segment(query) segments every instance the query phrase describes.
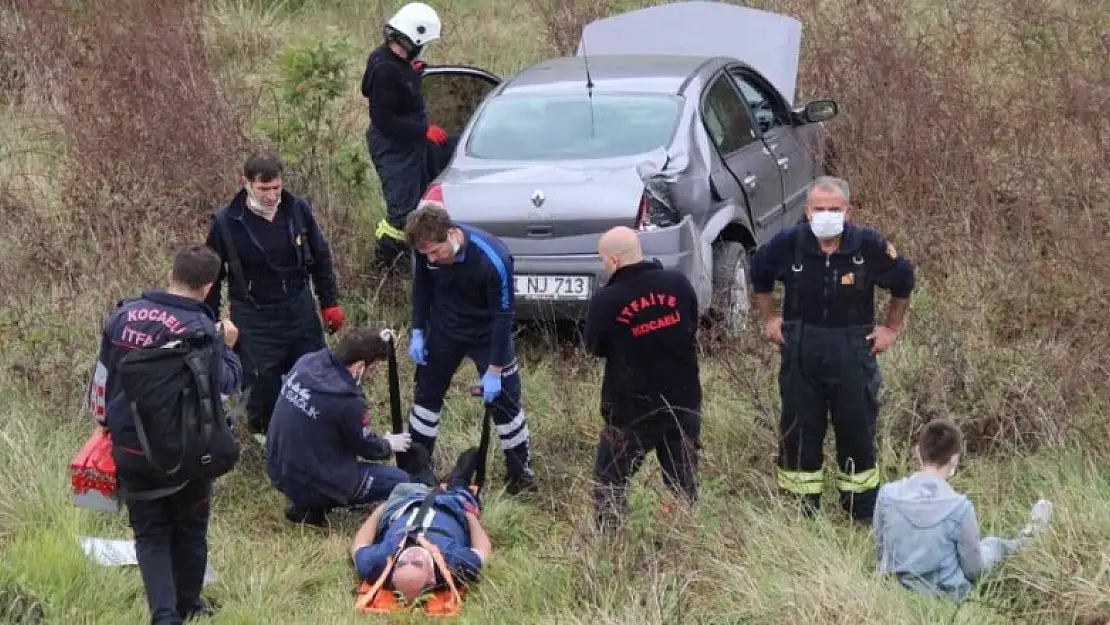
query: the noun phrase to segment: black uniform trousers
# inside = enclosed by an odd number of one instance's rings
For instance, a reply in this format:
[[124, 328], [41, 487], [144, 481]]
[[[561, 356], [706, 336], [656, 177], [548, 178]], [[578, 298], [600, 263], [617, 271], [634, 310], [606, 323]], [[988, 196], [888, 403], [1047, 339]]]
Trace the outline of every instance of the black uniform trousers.
[[778, 486], [805, 499], [809, 513], [819, 508], [823, 485], [823, 444], [829, 420], [833, 426], [838, 469], [836, 482], [841, 504], [857, 521], [870, 522], [880, 481], [876, 460], [875, 436], [881, 378], [876, 359], [866, 338], [873, 326], [852, 326], [837, 328], [826, 328], [789, 321], [784, 323], [779, 380], [782, 408], [780, 424], [780, 455], [776, 475]]
[[151, 614], [151, 623], [155, 625], [177, 625], [206, 606], [199, 600], [207, 564], [207, 536], [210, 506], [211, 482], [206, 480], [190, 481], [183, 489], [167, 497], [146, 501], [127, 501], [129, 521], [134, 533], [137, 558]]
[[666, 486], [692, 504], [696, 502], [698, 493], [696, 477], [700, 447], [701, 416], [699, 411], [676, 411], [674, 415], [669, 411], [663, 416], [629, 427], [620, 427], [607, 423], [602, 427], [597, 447], [595, 463], [595, 509], [599, 525], [613, 524], [623, 514], [626, 503], [628, 481], [640, 468], [647, 454], [654, 451], [659, 462]]
[[366, 134], [367, 144], [373, 166], [379, 179], [386, 208], [386, 218], [379, 222], [375, 235], [378, 242], [377, 261], [381, 264], [391, 264], [400, 255], [407, 251], [404, 232], [407, 217], [416, 207], [433, 179], [442, 171], [453, 154], [458, 137], [451, 137], [445, 145], [441, 146], [430, 141], [400, 141], [387, 137], [371, 127]]
[[250, 388], [246, 409], [251, 430], [265, 434], [274, 409], [284, 376], [302, 355], [325, 348], [324, 333], [311, 289], [305, 286], [300, 292], [283, 301], [273, 304], [252, 305], [246, 302], [233, 300], [231, 304], [231, 317], [241, 333], [236, 350], [242, 360], [244, 373], [243, 388]]
[[[414, 375], [414, 397], [409, 416], [409, 428], [413, 443], [420, 443], [432, 454], [437, 439], [445, 395], [457, 370], [464, 358], [469, 358], [474, 362], [479, 380], [488, 369], [490, 346], [484, 343], [467, 344], [432, 334], [427, 343], [426, 365], [418, 365]], [[531, 437], [522, 404], [522, 388], [518, 361], [510, 356], [510, 363], [503, 368], [501, 376], [502, 391], [491, 403], [491, 417], [496, 427], [506, 462], [507, 473], [510, 481], [527, 481], [534, 477], [531, 459]]]

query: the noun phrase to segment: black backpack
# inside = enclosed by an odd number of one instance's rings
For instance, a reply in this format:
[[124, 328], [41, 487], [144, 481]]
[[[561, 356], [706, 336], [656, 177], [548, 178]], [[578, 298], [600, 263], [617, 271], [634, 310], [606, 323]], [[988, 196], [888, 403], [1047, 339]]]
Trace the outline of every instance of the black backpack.
[[223, 339], [198, 330], [179, 340], [172, 341], [161, 347], [142, 348], [129, 352], [120, 361], [117, 374], [124, 392], [130, 403], [141, 448], [156, 477], [179, 484], [172, 488], [128, 494], [131, 499], [151, 499], [171, 494], [191, 480], [212, 480], [230, 471], [238, 461], [240, 449], [224, 413], [213, 366], [219, 366]]

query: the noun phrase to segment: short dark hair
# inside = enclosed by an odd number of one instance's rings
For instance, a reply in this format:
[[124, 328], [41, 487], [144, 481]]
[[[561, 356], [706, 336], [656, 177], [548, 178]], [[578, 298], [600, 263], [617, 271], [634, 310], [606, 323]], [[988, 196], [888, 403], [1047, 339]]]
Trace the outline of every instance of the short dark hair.
[[959, 428], [952, 422], [941, 418], [930, 422], [924, 427], [919, 436], [919, 446], [922, 462], [939, 467], [948, 463], [956, 454], [960, 453], [962, 445], [962, 434]]
[[171, 280], [176, 283], [195, 290], [213, 284], [218, 277], [222, 264], [220, 257], [212, 248], [202, 245], [193, 245], [178, 250], [174, 255]]
[[407, 217], [405, 229], [406, 237], [410, 247], [416, 247], [424, 243], [441, 243], [447, 239], [448, 231], [454, 224], [448, 213], [444, 208], [437, 206], [423, 206], [415, 210]]
[[386, 359], [389, 353], [389, 343], [381, 337], [383, 330], [369, 327], [360, 327], [348, 331], [340, 340], [333, 352], [334, 357], [343, 364], [349, 366], [357, 362], [363, 362], [370, 363]]
[[283, 162], [279, 156], [271, 152], [254, 153], [246, 160], [243, 170], [243, 174], [250, 182], [269, 182], [282, 176], [284, 168]]

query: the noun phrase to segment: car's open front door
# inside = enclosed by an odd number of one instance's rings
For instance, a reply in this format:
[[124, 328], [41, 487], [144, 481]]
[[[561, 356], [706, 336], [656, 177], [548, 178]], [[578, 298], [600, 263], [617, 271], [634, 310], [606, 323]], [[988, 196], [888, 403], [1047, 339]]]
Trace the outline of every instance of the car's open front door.
[[457, 137], [466, 126], [474, 112], [488, 94], [502, 82], [498, 76], [488, 71], [473, 67], [458, 65], [429, 65], [424, 68], [422, 84], [424, 98], [428, 111], [429, 123], [439, 125], [452, 137]]

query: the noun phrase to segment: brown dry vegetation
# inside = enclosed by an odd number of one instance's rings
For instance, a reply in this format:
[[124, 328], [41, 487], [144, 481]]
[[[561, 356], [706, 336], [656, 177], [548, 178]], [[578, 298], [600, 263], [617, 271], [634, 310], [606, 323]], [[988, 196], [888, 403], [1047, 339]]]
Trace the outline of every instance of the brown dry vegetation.
[[[1019, 520], [1025, 502], [1046, 488], [1067, 505], [1055, 540], [1042, 552], [1007, 567], [981, 600], [990, 612], [961, 607], [968, 621], [1110, 623], [1105, 567], [1110, 405], [1110, 268], [1100, 254], [1110, 232], [1110, 5], [1076, 0], [893, 0], [877, 3], [842, 0], [762, 0], [751, 5], [797, 15], [804, 25], [799, 99], [833, 97], [842, 113], [827, 125], [836, 146], [835, 171], [852, 182], [857, 220], [878, 226], [920, 267], [908, 333], [882, 362], [886, 381], [882, 434], [885, 462], [902, 471], [909, 438], [931, 417], [951, 417], [965, 427], [974, 474], [972, 496], [1006, 510], [980, 517]], [[263, 2], [222, 3], [214, 21], [210, 2], [14, 0], [0, 5], [0, 100], [11, 104], [0, 135], [0, 336], [5, 346], [0, 375], [9, 416], [47, 410], [46, 423], [72, 427], [101, 316], [117, 298], [163, 280], [166, 247], [200, 239], [212, 209], [230, 196], [244, 151], [258, 142], [252, 123], [271, 110], [254, 83], [236, 73], [279, 49], [283, 9]], [[583, 483], [591, 460], [597, 368], [577, 356], [530, 358], [529, 385], [546, 501], [536, 518], [507, 502], [494, 509], [491, 524], [511, 547], [488, 592], [474, 601], [491, 621], [499, 601], [519, 601], [523, 615], [560, 615], [548, 622], [673, 622], [676, 614], [699, 622], [818, 623], [937, 622], [948, 608], [920, 605], [868, 578], [867, 539], [834, 525], [806, 525], [787, 515], [769, 488], [776, 405], [773, 353], [754, 334], [732, 345], [706, 340], [707, 427], [706, 498], [695, 537], [670, 520], [628, 542], [610, 559], [597, 561], [577, 516], [587, 508], [564, 494]], [[504, 75], [537, 57], [524, 34], [542, 32], [548, 49], [572, 53], [581, 23], [634, 3], [594, 0], [537, 3], [463, 2], [444, 10], [446, 22], [473, 36], [434, 51], [436, 61], [488, 66]], [[405, 313], [376, 301], [378, 283], [365, 273], [369, 224], [381, 210], [372, 179], [363, 189], [322, 187], [324, 204], [342, 202], [356, 208], [324, 211], [320, 217], [337, 243], [340, 277], [356, 319], [404, 320]], [[0, 544], [23, 545], [11, 562], [29, 562], [43, 537], [18, 530], [56, 508], [0, 505]], [[1, 575], [70, 610], [109, 617], [111, 611], [81, 603], [61, 582], [0, 569]], [[336, 1], [298, 21], [369, 23], [391, 9]], [[366, 106], [354, 87], [362, 68], [361, 50], [352, 65], [343, 118], [360, 142]], [[221, 511], [240, 522], [259, 523], [278, 541], [276, 502]], [[241, 580], [229, 587], [246, 623], [275, 612]], [[243, 502], [262, 485], [249, 462], [228, 484], [227, 500]], [[52, 472], [53, 491], [22, 486], [25, 501], [65, 493]], [[553, 519], [571, 528], [539, 547]], [[315, 614], [347, 615], [345, 604], [311, 607]], [[326, 557], [338, 559], [347, 536], [337, 536]], [[559, 587], [555, 596], [534, 585], [537, 576]], [[117, 588], [109, 592], [140, 607], [142, 601]], [[313, 542], [292, 553], [319, 558]], [[743, 598], [744, 606], [729, 605], [720, 592]], [[64, 457], [35, 456], [60, 467]], [[255, 56], [237, 56], [237, 42]], [[226, 543], [243, 538], [230, 528]], [[672, 561], [699, 565], [668, 569]], [[45, 436], [20, 430], [33, 442]]]

